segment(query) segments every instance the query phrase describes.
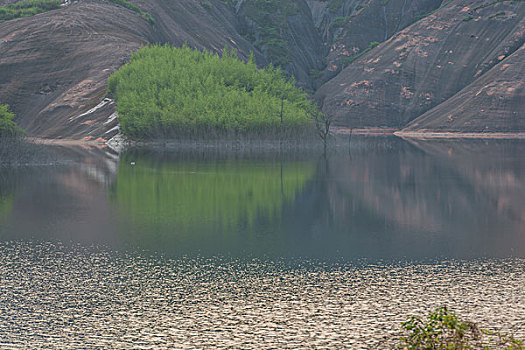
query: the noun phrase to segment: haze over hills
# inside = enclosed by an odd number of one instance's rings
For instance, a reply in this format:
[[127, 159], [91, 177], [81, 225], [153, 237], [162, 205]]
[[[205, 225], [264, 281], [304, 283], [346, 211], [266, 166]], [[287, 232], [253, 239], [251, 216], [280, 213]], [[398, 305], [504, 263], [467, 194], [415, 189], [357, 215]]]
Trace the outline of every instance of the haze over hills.
[[[461, 0], [318, 0], [270, 1], [268, 7], [260, 7], [257, 1], [132, 0], [140, 9], [151, 14], [154, 24], [125, 7], [98, 0], [81, 0], [58, 9], [29, 17], [0, 22], [0, 103], [8, 103], [17, 115], [17, 121], [32, 136], [49, 138], [108, 139], [117, 132], [113, 101], [105, 100], [107, 79], [112, 72], [127, 61], [132, 52], [149, 43], [168, 43], [179, 46], [186, 42], [191, 47], [220, 51], [226, 46], [237, 49], [240, 57], [245, 58], [253, 51], [258, 65], [279, 64], [316, 98], [325, 113], [335, 118], [334, 125], [346, 127], [387, 127], [414, 132], [525, 132], [524, 48], [525, 40], [525, 1]], [[14, 1], [0, 0], [0, 6]]]

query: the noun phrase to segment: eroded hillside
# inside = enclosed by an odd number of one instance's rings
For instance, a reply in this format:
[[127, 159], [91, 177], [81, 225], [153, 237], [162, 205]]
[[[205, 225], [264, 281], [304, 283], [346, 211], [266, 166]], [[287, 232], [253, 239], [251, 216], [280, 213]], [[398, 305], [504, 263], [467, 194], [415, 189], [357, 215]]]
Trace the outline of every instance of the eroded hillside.
[[[133, 0], [134, 4], [151, 16], [153, 22], [122, 6], [100, 0], [81, 0], [52, 11], [0, 23], [0, 103], [8, 103], [17, 115], [17, 121], [32, 136], [48, 138], [108, 139], [118, 131], [113, 101], [105, 98], [108, 75], [127, 61], [132, 52], [149, 43], [168, 43], [179, 46], [186, 42], [192, 47], [220, 51], [226, 46], [237, 49], [240, 57], [246, 57], [253, 51], [260, 67], [270, 63], [279, 65], [318, 100], [324, 112], [335, 118], [335, 126], [370, 127], [384, 126], [401, 129], [418, 117], [423, 116], [409, 126], [410, 130], [495, 131], [523, 130], [523, 60], [520, 48], [525, 41], [525, 1], [459, 0], [274, 0], [262, 2], [253, 0], [208, 1], [192, 0], [171, 1], [159, 0]], [[498, 86], [488, 92], [477, 93], [482, 87]], [[512, 84], [502, 93], [501, 87], [511, 80]], [[1, 6], [16, 0], [0, 0]]]
[[[411, 121], [450, 98], [467, 86], [486, 74], [497, 64], [513, 54], [525, 41], [525, 1], [505, 1], [453, 0], [438, 10], [408, 27], [366, 54], [357, 59], [334, 78], [319, 89], [316, 95], [326, 113], [335, 117], [338, 125], [350, 127], [383, 126], [401, 128]], [[523, 71], [516, 60], [510, 60], [506, 69], [508, 75], [514, 75], [516, 79], [523, 81]], [[508, 104], [506, 113], [523, 115], [523, 110], [516, 110], [520, 104]], [[473, 121], [470, 127], [474, 127], [477, 122]]]
[[[138, 4], [143, 8], [151, 12], [155, 19], [155, 25], [151, 24], [132, 11], [107, 2], [86, 0], [57, 10], [30, 17], [0, 23], [0, 100], [11, 105], [18, 118], [19, 123], [30, 135], [49, 138], [107, 138], [113, 135], [116, 122], [111, 116], [115, 110], [111, 101], [105, 100], [107, 79], [112, 72], [126, 62], [132, 52], [149, 43], [169, 43], [180, 45], [185, 42], [192, 46], [200, 48], [219, 49], [228, 46], [238, 49], [241, 55], [254, 51], [254, 47], [235, 31], [235, 18], [229, 10], [220, 8], [208, 11], [197, 1], [174, 2], [154, 1]], [[263, 57], [258, 57], [259, 61], [264, 61]]]

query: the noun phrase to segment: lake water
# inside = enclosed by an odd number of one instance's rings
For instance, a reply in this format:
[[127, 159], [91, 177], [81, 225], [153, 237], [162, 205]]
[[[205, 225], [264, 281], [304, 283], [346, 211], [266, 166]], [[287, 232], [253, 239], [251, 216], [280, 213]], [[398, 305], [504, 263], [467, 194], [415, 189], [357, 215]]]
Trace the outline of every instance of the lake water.
[[377, 348], [382, 340], [390, 341], [408, 314], [423, 314], [443, 303], [484, 326], [525, 336], [525, 142], [513, 141], [438, 141], [410, 142], [391, 137], [355, 138], [342, 140], [326, 157], [317, 151], [269, 150], [222, 151], [213, 148], [167, 151], [131, 150], [118, 155], [108, 149], [53, 147], [51, 163], [0, 169], [0, 348], [343, 348]]

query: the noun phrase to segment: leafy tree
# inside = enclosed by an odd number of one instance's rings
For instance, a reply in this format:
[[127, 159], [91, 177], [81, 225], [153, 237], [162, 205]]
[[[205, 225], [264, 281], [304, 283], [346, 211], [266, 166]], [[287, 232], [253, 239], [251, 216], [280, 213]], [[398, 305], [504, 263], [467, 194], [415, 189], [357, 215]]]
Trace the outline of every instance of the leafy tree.
[[10, 112], [8, 105], [4, 104], [5, 105], [0, 105], [0, 137], [10, 137], [18, 135], [24, 132], [20, 129], [12, 119], [15, 117], [15, 113]]

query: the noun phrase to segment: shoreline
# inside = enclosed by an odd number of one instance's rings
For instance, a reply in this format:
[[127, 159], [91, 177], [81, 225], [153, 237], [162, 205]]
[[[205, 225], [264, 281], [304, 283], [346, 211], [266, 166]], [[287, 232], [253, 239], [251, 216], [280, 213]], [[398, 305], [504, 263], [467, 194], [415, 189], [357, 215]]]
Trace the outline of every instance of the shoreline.
[[472, 132], [468, 133], [450, 132], [409, 132], [397, 131], [392, 134], [400, 138], [423, 139], [521, 139], [525, 139], [525, 133], [521, 132], [511, 132], [507, 133], [503, 132], [485, 133], [478, 133]]
[[[477, 133], [471, 132], [467, 133], [453, 132], [405, 132], [397, 129], [379, 128], [364, 128], [356, 129], [341, 127], [335, 127], [331, 129], [334, 135], [347, 136], [357, 135], [362, 136], [393, 136], [401, 138], [424, 140], [427, 139], [454, 139], [458, 140], [463, 139], [492, 139], [525, 140], [525, 132], [513, 132]], [[34, 144], [65, 146], [92, 146], [100, 148], [105, 147], [120, 146], [126, 145], [127, 146], [156, 146], [170, 144], [178, 144], [181, 140], [164, 140], [138, 141], [127, 139], [120, 133], [115, 141], [115, 137], [108, 140], [102, 138], [94, 139], [83, 138], [81, 139], [52, 139], [36, 137], [26, 137], [25, 140]], [[262, 143], [270, 142], [273, 140], [267, 140]], [[236, 140], [226, 140], [234, 142]]]

